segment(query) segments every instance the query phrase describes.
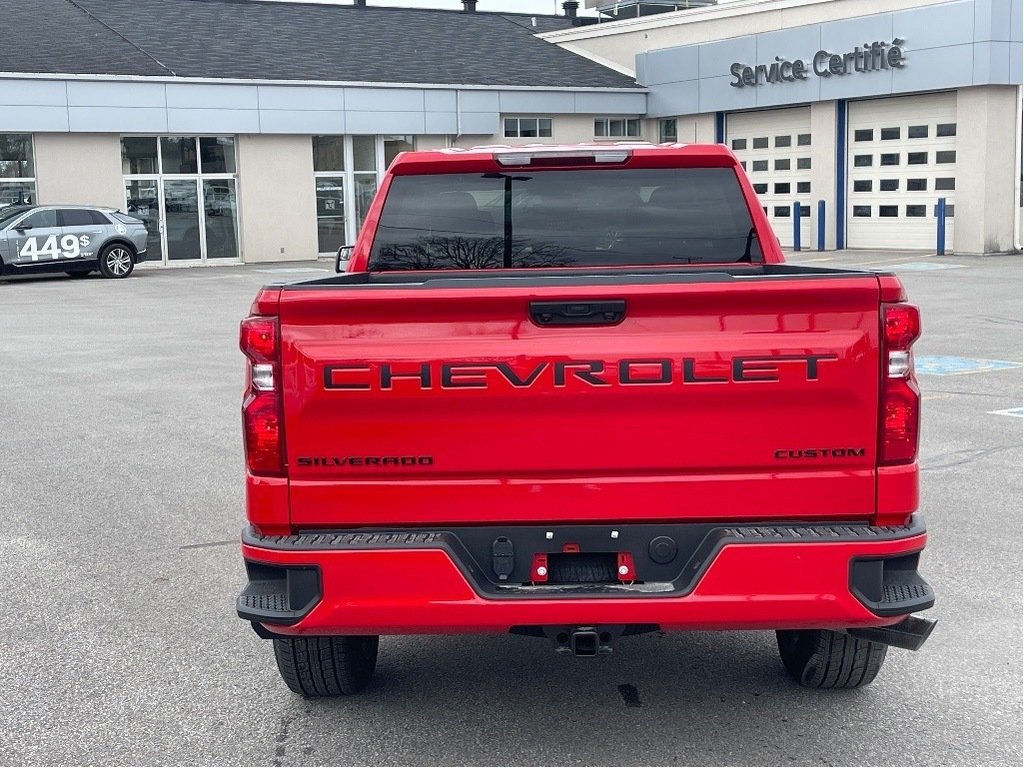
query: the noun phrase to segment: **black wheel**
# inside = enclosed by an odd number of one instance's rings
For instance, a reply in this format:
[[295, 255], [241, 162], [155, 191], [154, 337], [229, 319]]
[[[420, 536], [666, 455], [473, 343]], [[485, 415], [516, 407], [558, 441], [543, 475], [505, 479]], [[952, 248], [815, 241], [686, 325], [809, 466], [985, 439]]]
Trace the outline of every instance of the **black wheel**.
[[135, 264], [135, 255], [130, 247], [119, 243], [113, 243], [105, 248], [101, 253], [99, 259], [99, 270], [104, 277], [120, 279], [128, 277], [133, 271]]
[[78, 270], [76, 271], [66, 271], [67, 275], [73, 278], [84, 278], [91, 274], [92, 270]]
[[378, 636], [339, 636], [335, 637], [283, 638], [273, 640], [275, 658], [282, 678], [292, 691], [308, 698], [348, 695], [360, 692], [367, 686], [374, 672], [377, 660], [379, 641]]
[[884, 662], [888, 645], [856, 638], [841, 632], [826, 630], [780, 630], [776, 632], [779, 651], [786, 670], [803, 687], [830, 689], [850, 689], [860, 687], [872, 683]]

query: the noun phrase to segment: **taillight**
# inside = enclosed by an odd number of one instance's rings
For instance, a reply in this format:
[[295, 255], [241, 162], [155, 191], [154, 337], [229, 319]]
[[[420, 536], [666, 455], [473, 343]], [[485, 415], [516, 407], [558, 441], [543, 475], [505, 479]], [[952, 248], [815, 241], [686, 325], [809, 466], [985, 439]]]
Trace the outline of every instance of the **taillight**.
[[285, 473], [283, 417], [279, 378], [280, 343], [278, 319], [271, 317], [251, 316], [242, 321], [240, 328], [240, 348], [248, 359], [248, 382], [242, 410], [244, 436], [248, 469], [253, 474], [279, 476]]
[[919, 336], [921, 331], [920, 314], [917, 307], [910, 304], [883, 304], [883, 330], [885, 341], [890, 351], [908, 351], [913, 343]]
[[916, 306], [904, 303], [883, 303], [881, 309], [881, 335], [882, 357], [884, 365], [879, 430], [879, 464], [890, 465], [911, 463], [916, 459], [919, 439], [920, 409], [920, 394], [914, 374], [912, 348], [921, 331], [920, 313]]
[[276, 318], [257, 316], [250, 316], [241, 323], [240, 330], [240, 349], [252, 360], [262, 362], [276, 362], [278, 342], [278, 324]]

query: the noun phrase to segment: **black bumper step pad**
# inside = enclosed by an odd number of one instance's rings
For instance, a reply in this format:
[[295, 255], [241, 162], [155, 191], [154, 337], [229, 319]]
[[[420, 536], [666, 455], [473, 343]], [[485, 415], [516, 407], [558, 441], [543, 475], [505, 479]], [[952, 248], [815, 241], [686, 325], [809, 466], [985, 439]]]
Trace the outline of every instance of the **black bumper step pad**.
[[870, 610], [878, 616], [898, 616], [933, 607], [935, 600], [933, 589], [920, 575], [917, 570], [920, 553], [893, 557], [854, 560], [851, 566], [851, 592]]
[[284, 625], [296, 624], [321, 600], [320, 576], [318, 568], [302, 567], [281, 567], [251, 562], [246, 562], [250, 581], [237, 600], [236, 609], [240, 618], [257, 622]]

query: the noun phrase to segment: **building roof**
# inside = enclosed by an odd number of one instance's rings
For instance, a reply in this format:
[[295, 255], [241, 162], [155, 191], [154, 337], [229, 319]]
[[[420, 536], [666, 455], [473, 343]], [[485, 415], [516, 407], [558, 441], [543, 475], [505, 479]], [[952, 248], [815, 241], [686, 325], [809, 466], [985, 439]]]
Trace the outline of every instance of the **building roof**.
[[[572, 19], [554, 16], [383, 7], [342, 5], [265, 2], [257, 0], [4, 0], [4, 43], [0, 48], [0, 72], [205, 78], [575, 88], [637, 88], [634, 79], [534, 36], [572, 26]], [[61, 30], [59, 45], [39, 44], [44, 30]]]

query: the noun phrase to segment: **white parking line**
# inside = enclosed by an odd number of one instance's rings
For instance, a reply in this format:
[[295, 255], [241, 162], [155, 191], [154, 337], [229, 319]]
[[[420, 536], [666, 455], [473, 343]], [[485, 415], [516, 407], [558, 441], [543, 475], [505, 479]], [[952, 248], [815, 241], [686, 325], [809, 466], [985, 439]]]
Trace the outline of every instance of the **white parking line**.
[[987, 413], [995, 415], [1014, 416], [1012, 417], [1024, 418], [1024, 408], [1020, 407], [1012, 408], [991, 411]]

